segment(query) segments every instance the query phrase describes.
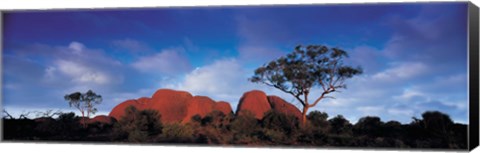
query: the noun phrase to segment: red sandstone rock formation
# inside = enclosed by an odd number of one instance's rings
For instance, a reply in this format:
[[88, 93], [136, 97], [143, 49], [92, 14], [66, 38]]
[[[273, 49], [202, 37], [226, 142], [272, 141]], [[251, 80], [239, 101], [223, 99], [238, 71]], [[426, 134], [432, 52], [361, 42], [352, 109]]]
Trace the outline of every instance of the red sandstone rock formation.
[[109, 115], [113, 117], [117, 120], [120, 120], [125, 113], [125, 109], [129, 106], [133, 106], [139, 110], [151, 109], [156, 110], [161, 114], [161, 121], [165, 123], [169, 123], [181, 121], [185, 117], [187, 110], [188, 103], [192, 96], [190, 93], [183, 91], [177, 91], [169, 89], [160, 89], [155, 92], [151, 98], [142, 97], [136, 100], [128, 100], [120, 104], [113, 108]]
[[256, 90], [254, 90], [244, 93], [238, 104], [236, 114], [241, 116], [242, 110], [246, 110], [249, 111], [254, 114], [257, 119], [262, 119], [264, 115], [264, 113], [270, 110], [271, 108], [270, 104], [268, 101], [266, 94], [262, 91]]
[[128, 100], [120, 104], [113, 108], [109, 115], [119, 121], [125, 113], [125, 109], [129, 106], [134, 106], [139, 110], [152, 109], [158, 111], [161, 115], [161, 121], [165, 123], [169, 123], [180, 122], [185, 123], [189, 121], [194, 116], [198, 114], [203, 117], [209, 113], [215, 110], [219, 110], [226, 114], [233, 112], [228, 102], [219, 102], [217, 103], [208, 97], [202, 96], [197, 96], [193, 97], [190, 93], [183, 91], [177, 91], [169, 89], [160, 89], [153, 94], [152, 98], [143, 97], [136, 100]]
[[275, 96], [271, 95], [267, 97], [270, 104], [272, 108], [273, 109], [282, 113], [284, 113], [288, 115], [292, 115], [298, 118], [299, 119], [301, 119], [302, 115], [301, 117], [302, 114], [298, 108], [291, 104], [287, 102], [281, 98], [277, 96]]
[[208, 114], [216, 110], [220, 111], [226, 115], [232, 113], [232, 110], [229, 103], [221, 101], [219, 102], [215, 102], [211, 99], [209, 97], [203, 96], [194, 96], [190, 101], [187, 110], [187, 114], [183, 120], [182, 123], [186, 123], [190, 121], [192, 117], [196, 115], [201, 115], [199, 116], [204, 117]]
[[[172, 123], [177, 122], [186, 123], [190, 121], [192, 117], [198, 114], [202, 117], [204, 117], [211, 112], [217, 110], [222, 112], [227, 115], [233, 112], [229, 103], [224, 101], [216, 102], [208, 97], [204, 96], [197, 96], [193, 97], [190, 93], [183, 91], [179, 91], [168, 89], [160, 89], [153, 94], [152, 98], [143, 97], [135, 100], [128, 100], [114, 107], [110, 113], [109, 116], [119, 121], [125, 114], [125, 109], [129, 106], [133, 106], [139, 110], [152, 109], [158, 111], [161, 115], [161, 121], [164, 123]], [[244, 112], [249, 111], [258, 119], [262, 119], [266, 112], [273, 109], [280, 112], [293, 115], [299, 118], [301, 117], [301, 113], [295, 106], [276, 96], [267, 96], [263, 91], [253, 90], [243, 94], [239, 102], [236, 112], [237, 115], [240, 115]], [[96, 120], [107, 122], [108, 118], [109, 117], [103, 116]]]
[[183, 121], [185, 123], [189, 121], [190, 121], [191, 117], [192, 117], [198, 114], [199, 115], [202, 117], [205, 117], [206, 115], [214, 110], [215, 102], [211, 99], [209, 97], [201, 96], [194, 96], [189, 102], [189, 106], [188, 106], [186, 115]]
[[161, 115], [161, 121], [165, 123], [170, 123], [182, 121], [185, 117], [187, 113], [187, 107], [189, 104], [189, 100], [193, 98], [193, 97], [190, 93], [183, 91], [177, 91], [169, 89], [159, 89], [152, 97], [150, 103], [151, 104], [149, 108], [152, 109], [159, 111]]
[[115, 118], [118, 122], [125, 114], [125, 109], [129, 106], [133, 106], [139, 110], [142, 110], [148, 107], [147, 105], [150, 105], [147, 103], [143, 104], [137, 100], [128, 100], [126, 101], [121, 103], [113, 108], [111, 112], [110, 111], [109, 116]]
[[232, 113], [232, 109], [230, 103], [223, 101], [219, 101], [219, 103], [218, 101], [214, 107], [214, 110], [218, 110], [222, 112], [226, 115], [230, 114]]

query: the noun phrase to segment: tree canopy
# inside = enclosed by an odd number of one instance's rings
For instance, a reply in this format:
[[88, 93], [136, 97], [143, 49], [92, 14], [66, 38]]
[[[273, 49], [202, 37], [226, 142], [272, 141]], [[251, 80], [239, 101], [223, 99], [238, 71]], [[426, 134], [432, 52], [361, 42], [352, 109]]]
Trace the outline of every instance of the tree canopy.
[[86, 126], [85, 119], [85, 112], [87, 113], [86, 117], [90, 117], [90, 114], [94, 114], [98, 111], [95, 107], [95, 105], [101, 104], [102, 100], [102, 96], [98, 94], [97, 94], [91, 90], [88, 90], [86, 93], [76, 92], [70, 94], [64, 95], [64, 99], [69, 102], [70, 107], [74, 107], [78, 109], [82, 115], [82, 117], [83, 125]]
[[[350, 66], [344, 65], [343, 59], [348, 57], [347, 51], [337, 48], [332, 48], [322, 45], [312, 45], [304, 46], [298, 45], [293, 52], [272, 61], [256, 69], [253, 76], [249, 80], [256, 83], [262, 83], [278, 89], [295, 97], [300, 102], [303, 107], [303, 122], [305, 123], [307, 109], [313, 107], [324, 98], [334, 98], [326, 95], [338, 91], [338, 89], [346, 88], [345, 80], [346, 80], [362, 73], [361, 67], [354, 68]], [[317, 97], [311, 104], [308, 98], [311, 89], [316, 86], [322, 87], [323, 91], [319, 97]]]

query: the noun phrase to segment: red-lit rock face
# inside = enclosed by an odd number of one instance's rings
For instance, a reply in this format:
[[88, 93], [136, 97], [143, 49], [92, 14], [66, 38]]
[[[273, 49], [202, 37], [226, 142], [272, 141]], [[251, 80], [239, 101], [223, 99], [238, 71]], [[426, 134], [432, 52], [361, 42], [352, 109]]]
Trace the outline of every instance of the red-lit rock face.
[[239, 102], [236, 113], [237, 115], [241, 115], [243, 109], [251, 112], [258, 119], [262, 119], [264, 115], [264, 113], [270, 110], [271, 108], [266, 95], [263, 91], [255, 90], [254, 90], [244, 93]]
[[138, 99], [137, 98], [137, 102], [140, 104], [143, 104], [144, 105], [150, 102], [152, 100], [150, 98], [146, 97], [142, 97]]
[[125, 109], [129, 106], [133, 106], [139, 110], [152, 109], [158, 111], [161, 115], [161, 121], [164, 123], [169, 123], [180, 122], [185, 123], [189, 121], [194, 116], [198, 114], [203, 117], [209, 113], [215, 110], [219, 110], [226, 114], [228, 114], [232, 112], [231, 108], [229, 103], [225, 102], [221, 102], [217, 103], [208, 97], [202, 96], [197, 96], [193, 97], [190, 93], [183, 91], [177, 91], [169, 89], [161, 89], [153, 94], [152, 98], [143, 97], [136, 100], [128, 100], [120, 104], [113, 108], [109, 115], [117, 120], [121, 120], [121, 117], [125, 115]]
[[288, 115], [292, 115], [298, 118], [299, 119], [301, 119], [301, 113], [299, 109], [293, 105], [287, 102], [281, 98], [277, 96], [268, 96], [268, 101], [269, 101], [271, 106], [274, 110]]
[[218, 110], [222, 112], [226, 115], [230, 114], [232, 113], [232, 109], [230, 103], [224, 101], [221, 101], [217, 102], [214, 108], [216, 110]]
[[148, 103], [142, 103], [137, 100], [128, 100], [126, 101], [121, 103], [113, 108], [111, 112], [110, 111], [109, 116], [115, 118], [118, 122], [125, 114], [125, 109], [129, 106], [133, 106], [139, 110], [144, 110], [142, 109], [147, 108]]
[[183, 91], [178, 91], [167, 89], [159, 89], [152, 97], [150, 103], [151, 104], [149, 108], [152, 109], [159, 111], [161, 115], [161, 121], [165, 123], [169, 123], [178, 122], [183, 120], [187, 113], [187, 107], [189, 104], [189, 100], [193, 98], [191, 94], [187, 92]]
[[191, 117], [192, 117], [198, 114], [199, 115], [202, 117], [205, 117], [206, 115], [214, 110], [214, 107], [216, 103], [211, 99], [207, 97], [203, 96], [195, 96], [189, 101], [189, 105], [187, 108], [187, 112], [185, 117], [183, 120], [184, 123], [190, 121]]
[[[208, 97], [204, 96], [197, 96], [193, 97], [190, 93], [183, 91], [179, 91], [168, 89], [160, 89], [153, 94], [152, 98], [143, 97], [135, 100], [128, 100], [121, 103], [112, 109], [109, 116], [119, 121], [125, 114], [125, 109], [129, 106], [133, 106], [139, 110], [152, 109], [158, 111], [161, 115], [161, 121], [164, 123], [173, 123], [177, 122], [186, 123], [190, 121], [192, 117], [198, 114], [202, 117], [204, 117], [211, 112], [217, 110], [222, 112], [227, 115], [232, 113], [232, 109], [229, 103], [224, 101], [216, 102]], [[243, 94], [240, 100], [236, 111], [236, 115], [240, 115], [244, 112], [250, 112], [258, 119], [262, 119], [265, 113], [270, 110], [274, 110], [301, 118], [301, 113], [295, 106], [276, 96], [267, 96], [263, 91], [253, 90]], [[108, 117], [102, 116], [97, 119], [102, 122], [108, 122]]]
[[153, 94], [152, 98], [143, 97], [136, 100], [128, 100], [121, 103], [112, 109], [109, 116], [113, 117], [117, 120], [120, 120], [125, 113], [125, 109], [129, 106], [133, 106], [139, 110], [151, 109], [156, 110], [162, 115], [161, 120], [166, 123], [181, 121], [186, 114], [188, 102], [192, 97], [190, 93], [182, 91], [178, 91], [167, 89], [160, 89]]
[[221, 101], [219, 102], [215, 102], [211, 99], [209, 97], [203, 96], [194, 96], [190, 101], [187, 110], [187, 114], [183, 120], [182, 123], [186, 123], [190, 121], [192, 117], [196, 115], [201, 115], [199, 116], [204, 117], [213, 111], [220, 111], [226, 115], [227, 115], [233, 112], [232, 111], [230, 104], [226, 102]]

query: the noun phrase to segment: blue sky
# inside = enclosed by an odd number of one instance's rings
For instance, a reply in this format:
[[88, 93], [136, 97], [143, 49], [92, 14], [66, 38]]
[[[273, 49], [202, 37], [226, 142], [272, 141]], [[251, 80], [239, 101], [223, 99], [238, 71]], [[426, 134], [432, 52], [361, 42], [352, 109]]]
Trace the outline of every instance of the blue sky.
[[[319, 44], [346, 49], [350, 55], [347, 64], [364, 67], [364, 74], [347, 82], [348, 89], [333, 95], [338, 98], [323, 101], [313, 109], [327, 112], [332, 117], [340, 113], [354, 123], [361, 117], [369, 115], [380, 116], [383, 121], [396, 120], [409, 124], [412, 116], [418, 116], [426, 110], [438, 110], [449, 114], [455, 121], [464, 123], [468, 120], [467, 75], [467, 3], [425, 3], [341, 5], [259, 6], [225, 7], [151, 8], [119, 10], [82, 10], [20, 11], [3, 14], [3, 51], [2, 55], [3, 75], [3, 107], [13, 114], [35, 110], [58, 109], [65, 111], [73, 111], [63, 99], [65, 94], [77, 91], [85, 92], [90, 88], [105, 97], [99, 107], [99, 114], [107, 114], [116, 105], [128, 99], [151, 96], [158, 88], [170, 88], [188, 91], [195, 95], [205, 95], [217, 100], [229, 101], [235, 110], [239, 99], [244, 92], [254, 89], [260, 89], [271, 95], [278, 95], [300, 107], [299, 103], [290, 96], [272, 88], [248, 82], [247, 78], [253, 75], [253, 71], [256, 67], [290, 52], [296, 45]], [[312, 98], [321, 94], [318, 88], [311, 92]]]

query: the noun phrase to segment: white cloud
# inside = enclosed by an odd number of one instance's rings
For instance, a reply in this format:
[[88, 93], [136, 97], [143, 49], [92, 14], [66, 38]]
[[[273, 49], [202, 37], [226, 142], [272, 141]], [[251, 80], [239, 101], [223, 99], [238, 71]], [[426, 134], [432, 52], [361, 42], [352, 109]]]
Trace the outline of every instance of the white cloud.
[[387, 112], [392, 115], [397, 116], [412, 117], [416, 114], [414, 114], [414, 110], [408, 109], [402, 109], [390, 108], [392, 109], [388, 109]]
[[429, 101], [425, 98], [425, 94], [422, 93], [411, 89], [405, 89], [402, 94], [398, 96], [394, 96], [393, 98], [402, 101]]
[[123, 76], [120, 71], [121, 67], [121, 63], [103, 54], [101, 50], [88, 49], [85, 45], [79, 42], [72, 42], [66, 47], [52, 47], [52, 56], [46, 56], [49, 60], [44, 67], [44, 75], [42, 82], [54, 86], [62, 84], [65, 85], [70, 83], [77, 86], [94, 85], [104, 85], [123, 82]]
[[[104, 84], [108, 84], [112, 78], [107, 74], [104, 72], [100, 70], [96, 70], [95, 68], [90, 67], [71, 61], [61, 60], [59, 60], [54, 63], [60, 72], [61, 73], [66, 75], [70, 77], [74, 82], [79, 83], [89, 83], [100, 84], [100, 85]], [[51, 76], [53, 74], [48, 74], [55, 70], [55, 68], [49, 68], [51, 69], [47, 69], [47, 74]]]
[[406, 62], [404, 63], [396, 64], [396, 65], [390, 68], [385, 70], [382, 72], [377, 73], [373, 75], [373, 79], [375, 79], [385, 81], [393, 81], [401, 79], [407, 79], [411, 78], [424, 74], [428, 71], [428, 66], [420, 62]]
[[187, 58], [180, 53], [184, 50], [176, 48], [178, 49], [172, 48], [174, 49], [167, 49], [160, 52], [151, 56], [145, 56], [140, 58], [132, 64], [133, 67], [138, 70], [142, 72], [153, 73], [171, 74], [176, 74], [182, 72], [188, 71], [191, 67], [189, 62]]
[[[73, 42], [63, 46], [52, 46], [39, 44], [27, 46], [21, 51], [17, 53], [15, 49], [9, 56], [4, 57], [5, 63], [5, 79], [4, 83], [12, 87], [5, 89], [4, 102], [4, 106], [21, 108], [25, 106], [36, 108], [48, 107], [61, 109], [68, 108], [68, 104], [64, 101], [63, 97], [65, 94], [77, 91], [84, 92], [91, 89], [104, 97], [104, 103], [98, 106], [100, 111], [109, 111], [113, 106], [111, 105], [114, 93], [135, 92], [139, 87], [124, 88], [124, 84], [130, 84], [123, 81], [130, 73], [125, 73], [128, 67], [124, 67], [120, 62], [107, 55], [101, 50], [88, 48], [80, 42]], [[42, 103], [30, 103], [33, 101], [39, 101]]]
[[203, 67], [199, 67], [187, 74], [185, 76], [182, 80], [173, 81], [168, 79], [163, 82], [161, 86], [164, 87], [187, 91], [195, 95], [200, 95], [207, 96], [217, 101], [225, 101], [229, 102], [233, 110], [236, 110], [238, 102], [243, 94], [248, 91], [256, 89], [264, 91], [267, 95], [276, 95], [287, 98], [286, 100], [290, 100], [290, 96], [273, 88], [247, 81], [252, 71], [244, 68], [242, 64], [236, 59], [229, 58], [227, 59], [221, 59]]
[[76, 42], [71, 42], [68, 47], [70, 49], [71, 49], [74, 54], [78, 54], [77, 55], [82, 53], [82, 50], [86, 49], [85, 48], [85, 47], [82, 43]]
[[213, 62], [212, 64], [197, 68], [186, 75], [184, 81], [176, 85], [176, 87], [182, 90], [185, 90], [197, 95], [211, 95], [217, 98], [222, 98], [217, 100], [230, 100], [239, 98], [242, 94], [248, 88], [249, 84], [254, 84], [248, 82], [247, 77], [245, 71], [239, 63], [234, 59], [224, 59]]

